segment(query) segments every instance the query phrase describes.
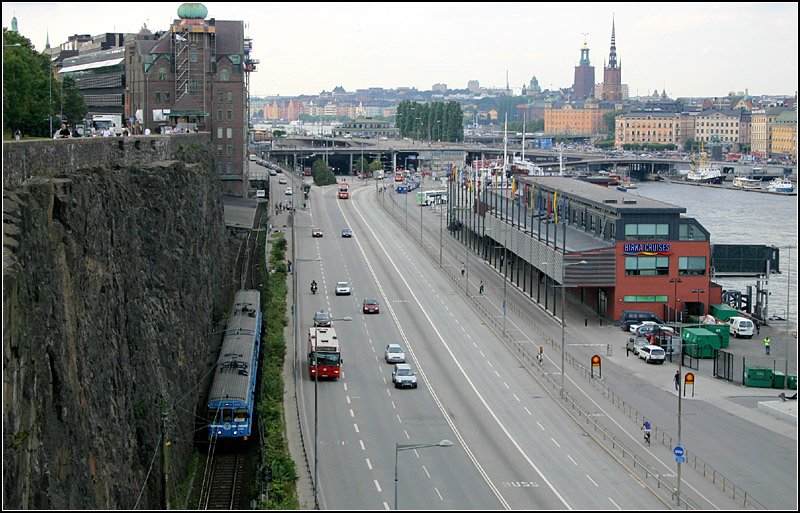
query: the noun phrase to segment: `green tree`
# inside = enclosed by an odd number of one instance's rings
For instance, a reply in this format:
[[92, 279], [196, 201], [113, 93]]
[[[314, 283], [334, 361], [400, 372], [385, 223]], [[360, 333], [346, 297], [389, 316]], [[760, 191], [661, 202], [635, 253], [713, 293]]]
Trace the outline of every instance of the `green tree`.
[[312, 167], [312, 175], [315, 185], [321, 186], [333, 184], [337, 183], [335, 175], [326, 163], [322, 159], [314, 160]]
[[[36, 51], [30, 40], [4, 28], [3, 33], [3, 77], [3, 133], [13, 132], [18, 128], [24, 135], [51, 136], [49, 116], [57, 115], [57, 104], [58, 83], [52, 80], [49, 57]], [[57, 127], [57, 119], [52, 124]], [[51, 97], [51, 84], [53, 93]]]
[[88, 109], [85, 103], [84, 96], [79, 90], [75, 81], [72, 77], [64, 76], [60, 93], [63, 99], [63, 113], [72, 125], [82, 122], [86, 115]]

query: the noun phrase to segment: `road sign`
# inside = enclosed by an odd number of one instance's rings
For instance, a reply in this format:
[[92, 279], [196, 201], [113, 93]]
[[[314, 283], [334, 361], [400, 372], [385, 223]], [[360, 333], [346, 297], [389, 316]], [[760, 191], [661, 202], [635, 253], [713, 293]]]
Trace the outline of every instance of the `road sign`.
[[682, 446], [676, 445], [673, 450], [674, 453], [677, 459], [684, 456], [684, 450]]

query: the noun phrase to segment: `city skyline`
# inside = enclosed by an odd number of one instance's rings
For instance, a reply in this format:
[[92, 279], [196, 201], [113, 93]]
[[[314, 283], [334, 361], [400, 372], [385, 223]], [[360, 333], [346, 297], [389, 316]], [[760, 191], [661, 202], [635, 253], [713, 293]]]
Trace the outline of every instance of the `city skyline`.
[[[597, 83], [602, 81], [604, 64], [608, 61], [613, 17], [616, 28], [617, 57], [622, 67], [622, 83], [628, 85], [630, 96], [650, 95], [655, 90], [665, 90], [670, 97], [726, 96], [730, 91], [747, 91], [752, 95], [791, 95], [797, 91], [797, 3], [658, 3], [638, 4], [616, 3], [526, 4], [506, 3], [343, 3], [279, 3], [261, 4], [205, 2], [209, 18], [245, 21], [245, 34], [253, 39], [252, 57], [261, 61], [256, 72], [251, 74], [251, 96], [286, 96], [315, 95], [341, 85], [346, 90], [409, 87], [428, 91], [435, 83], [445, 83], [449, 89], [466, 89], [468, 80], [478, 80], [481, 87], [506, 88], [506, 81], [516, 95], [535, 75], [542, 90], [572, 87], [574, 72], [586, 36]], [[138, 32], [145, 23], [150, 31], [166, 30], [176, 17], [180, 2], [101, 4], [75, 3], [3, 3], [3, 26], [10, 29], [12, 16], [16, 16], [20, 34], [30, 39], [38, 51], [43, 51], [48, 33], [51, 46], [61, 45], [73, 34], [97, 35], [106, 32]]]

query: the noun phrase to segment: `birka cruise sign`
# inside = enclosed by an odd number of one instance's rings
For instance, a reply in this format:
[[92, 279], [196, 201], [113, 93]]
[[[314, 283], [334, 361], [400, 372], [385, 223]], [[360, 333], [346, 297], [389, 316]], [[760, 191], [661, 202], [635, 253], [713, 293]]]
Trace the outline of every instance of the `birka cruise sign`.
[[656, 256], [671, 255], [671, 248], [669, 243], [624, 243], [623, 255], [634, 256]]

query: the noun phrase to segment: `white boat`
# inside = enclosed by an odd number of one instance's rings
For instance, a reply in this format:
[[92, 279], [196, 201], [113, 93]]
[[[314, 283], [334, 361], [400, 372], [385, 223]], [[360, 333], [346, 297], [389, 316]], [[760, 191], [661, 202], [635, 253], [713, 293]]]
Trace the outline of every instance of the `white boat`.
[[790, 180], [784, 179], [775, 178], [767, 185], [767, 190], [771, 192], [778, 192], [789, 193], [794, 192], [794, 186]]
[[741, 176], [736, 176], [733, 180], [732, 186], [737, 188], [741, 188], [747, 190], [761, 190], [761, 182], [762, 181]]
[[545, 174], [544, 169], [532, 162], [523, 159], [518, 157], [514, 157], [512, 163], [512, 173], [520, 173], [529, 176], [544, 176]]
[[720, 184], [724, 181], [724, 177], [717, 163], [707, 163], [706, 153], [701, 150], [701, 156], [699, 165], [692, 164], [692, 168], [685, 176], [685, 180], [690, 182], [701, 183]]

